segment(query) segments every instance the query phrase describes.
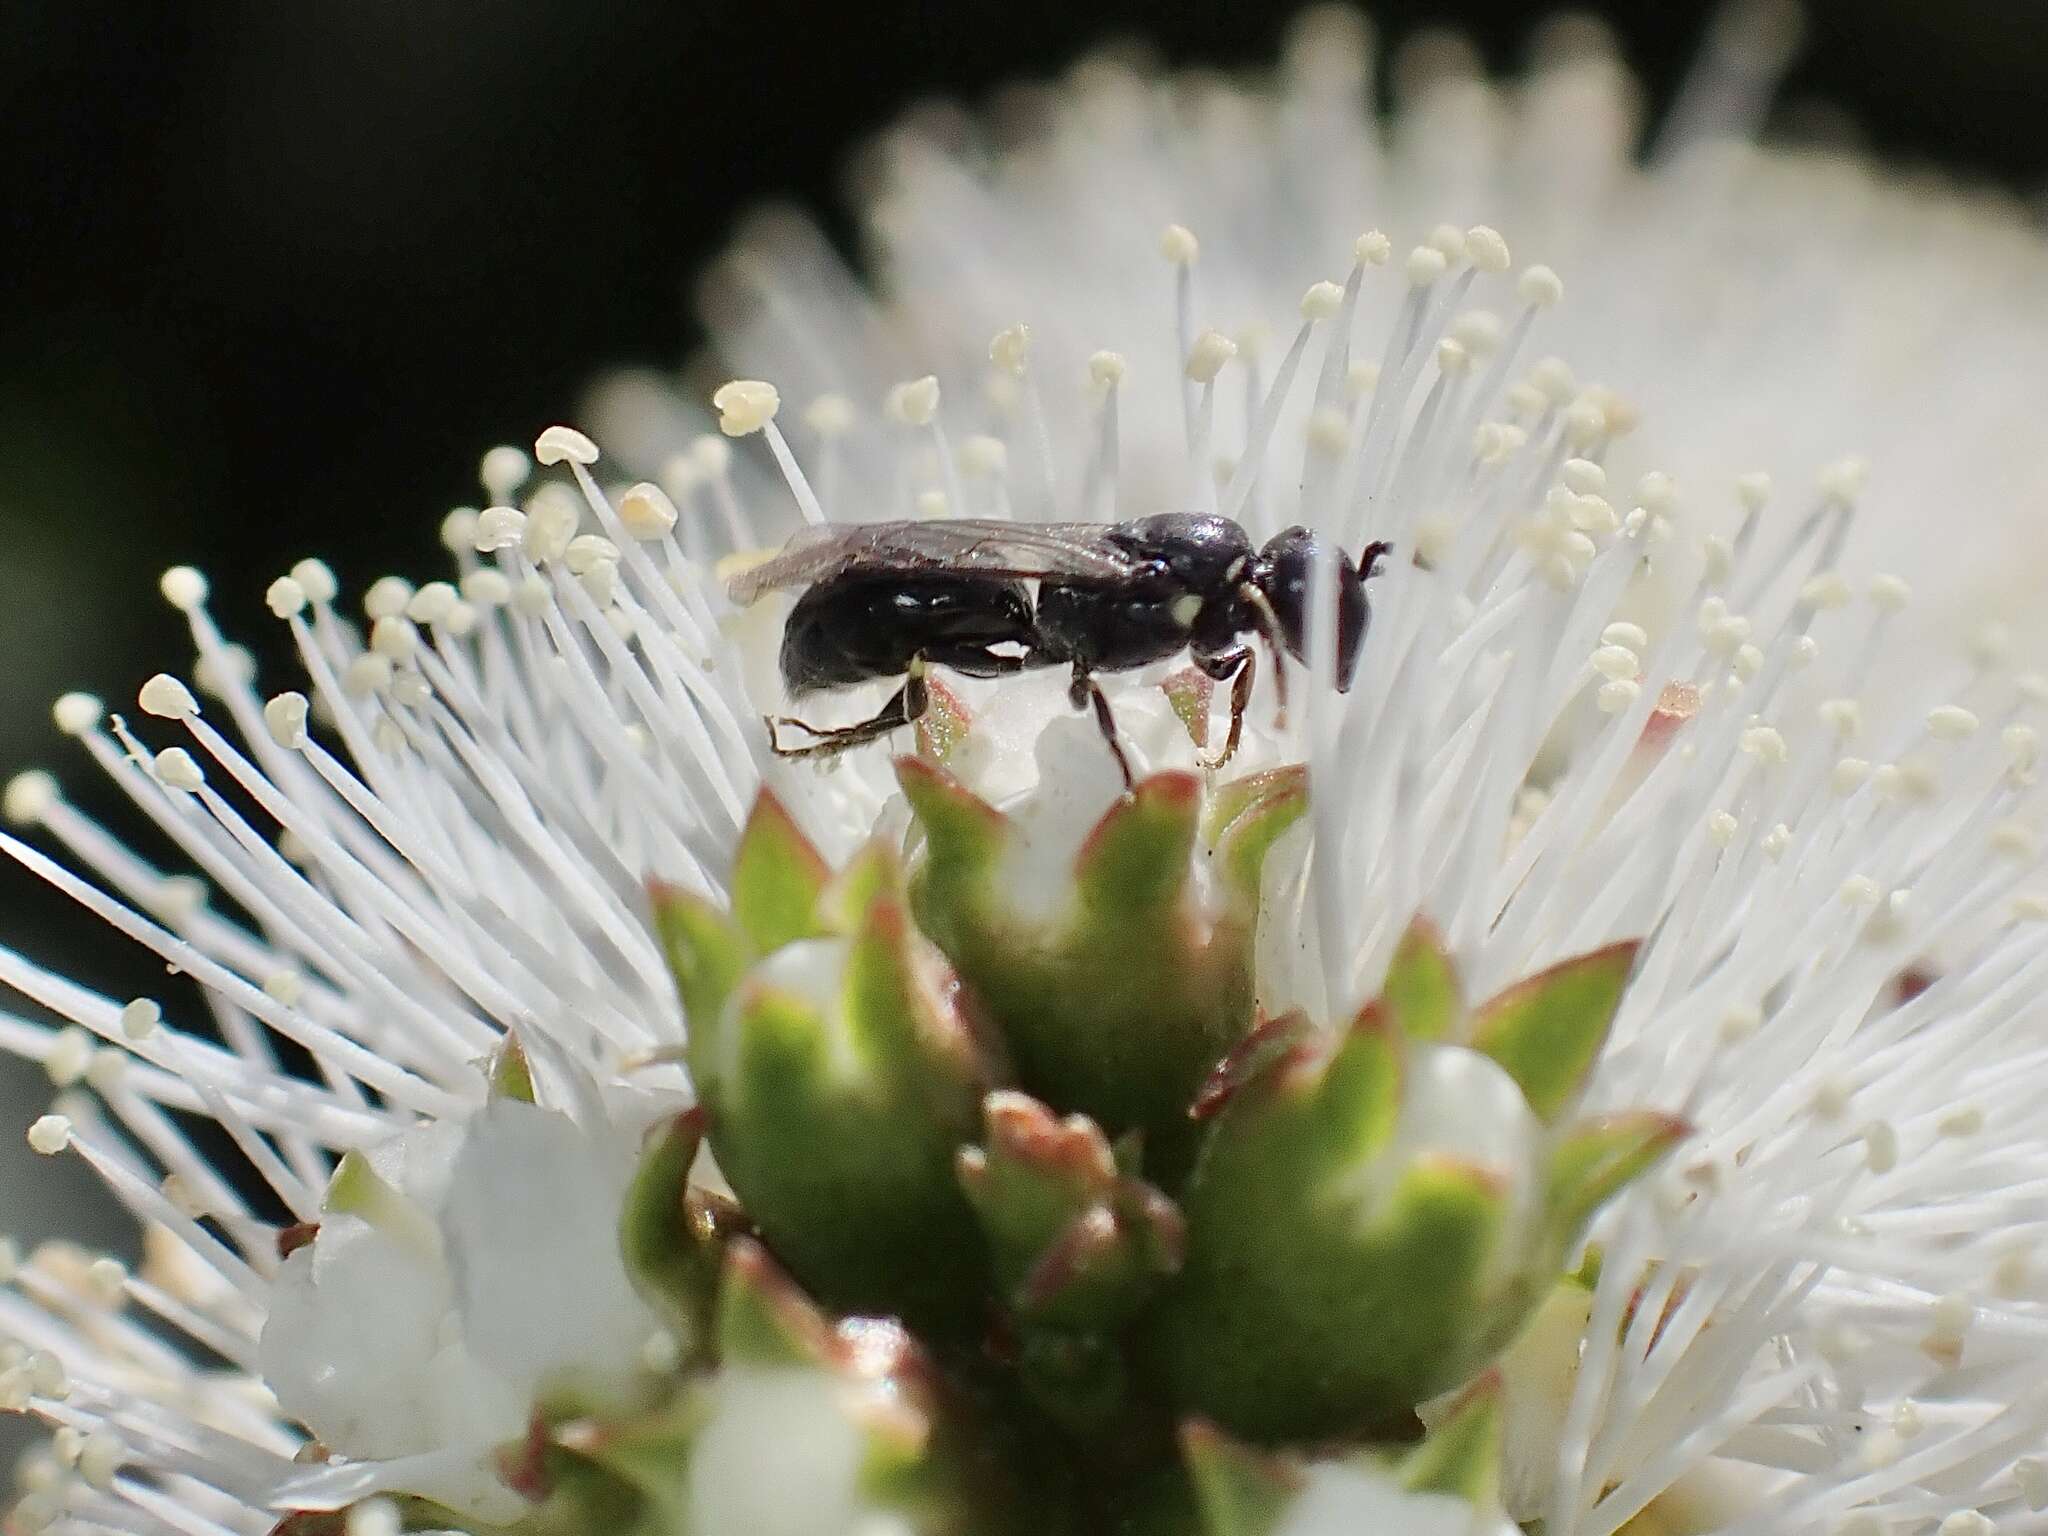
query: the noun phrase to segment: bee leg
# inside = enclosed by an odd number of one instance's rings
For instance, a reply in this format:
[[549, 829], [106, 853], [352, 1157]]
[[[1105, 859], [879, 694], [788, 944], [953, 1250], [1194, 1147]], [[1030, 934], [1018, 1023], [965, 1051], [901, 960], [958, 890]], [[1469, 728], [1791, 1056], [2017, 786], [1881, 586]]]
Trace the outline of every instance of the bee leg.
[[1245, 716], [1251, 699], [1256, 673], [1255, 654], [1249, 647], [1239, 646], [1216, 655], [1195, 655], [1194, 660], [1204, 673], [1218, 681], [1231, 680], [1230, 715], [1228, 732], [1224, 746], [1217, 757], [1203, 761], [1202, 766], [1212, 770], [1221, 768], [1230, 761], [1241, 743]]
[[[894, 731], [915, 723], [926, 711], [930, 702], [922, 665], [916, 664], [904, 683], [870, 719], [845, 727], [817, 727], [791, 717], [768, 718], [770, 751], [781, 758], [827, 757], [887, 736]], [[785, 748], [778, 739], [777, 727], [794, 726], [815, 738], [810, 744]]]
[[1076, 709], [1092, 707], [1100, 731], [1115, 760], [1124, 782], [1126, 794], [1134, 790], [1135, 782], [1128, 758], [1121, 744], [1109, 703], [1099, 685], [1088, 672], [1076, 663], [1071, 674], [1069, 689], [1070, 702]]

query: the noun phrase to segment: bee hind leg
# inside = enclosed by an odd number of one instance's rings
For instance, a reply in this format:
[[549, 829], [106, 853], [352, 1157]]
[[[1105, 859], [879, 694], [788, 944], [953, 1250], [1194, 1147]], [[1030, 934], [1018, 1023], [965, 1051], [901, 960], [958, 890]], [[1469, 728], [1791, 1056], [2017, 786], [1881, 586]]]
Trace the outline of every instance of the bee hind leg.
[[[766, 717], [771, 752], [782, 759], [830, 756], [884, 737], [915, 722], [929, 709], [929, 694], [921, 665], [916, 665], [900, 686], [871, 718], [845, 727], [818, 727], [793, 717]], [[779, 738], [779, 727], [791, 726], [815, 738], [809, 744], [784, 747]]]

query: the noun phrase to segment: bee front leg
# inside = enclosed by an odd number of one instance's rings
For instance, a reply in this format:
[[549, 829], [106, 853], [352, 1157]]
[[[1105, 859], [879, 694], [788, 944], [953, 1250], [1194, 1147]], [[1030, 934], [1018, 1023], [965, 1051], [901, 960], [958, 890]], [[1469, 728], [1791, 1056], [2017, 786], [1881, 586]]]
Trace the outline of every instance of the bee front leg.
[[1218, 681], [1231, 680], [1230, 715], [1226, 741], [1219, 755], [1203, 762], [1202, 766], [1212, 770], [1221, 768], [1229, 762], [1241, 744], [1245, 717], [1252, 695], [1256, 673], [1255, 654], [1249, 646], [1236, 646], [1229, 650], [1214, 654], [1195, 653], [1193, 661], [1206, 675]]
[[1080, 663], [1075, 663], [1070, 677], [1069, 692], [1070, 702], [1075, 709], [1092, 708], [1099, 729], [1115, 760], [1124, 782], [1126, 793], [1134, 791], [1135, 780], [1127, 755], [1122, 746], [1109, 703], [1099, 685]]

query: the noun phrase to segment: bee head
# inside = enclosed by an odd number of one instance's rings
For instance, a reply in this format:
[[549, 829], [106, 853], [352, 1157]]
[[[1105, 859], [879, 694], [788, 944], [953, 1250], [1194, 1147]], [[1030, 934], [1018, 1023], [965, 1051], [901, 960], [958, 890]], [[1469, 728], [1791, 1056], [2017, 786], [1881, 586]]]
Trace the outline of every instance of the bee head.
[[[1285, 648], [1295, 659], [1305, 661], [1308, 629], [1307, 595], [1314, 567], [1324, 556], [1324, 546], [1312, 531], [1297, 524], [1273, 536], [1261, 550], [1253, 579], [1272, 610]], [[1337, 585], [1336, 678], [1339, 691], [1348, 691], [1354, 677], [1370, 616], [1364, 582], [1376, 572], [1377, 563], [1389, 548], [1384, 543], [1368, 545], [1357, 567], [1342, 557], [1332, 563]]]

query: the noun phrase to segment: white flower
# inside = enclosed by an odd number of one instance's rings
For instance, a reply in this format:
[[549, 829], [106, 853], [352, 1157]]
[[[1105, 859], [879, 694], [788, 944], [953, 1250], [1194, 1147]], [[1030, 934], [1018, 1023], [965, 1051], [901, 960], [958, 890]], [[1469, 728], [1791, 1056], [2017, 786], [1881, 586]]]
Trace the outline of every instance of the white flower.
[[463, 1122], [426, 1123], [375, 1146], [355, 1168], [337, 1177], [316, 1237], [289, 1255], [277, 1271], [258, 1348], [258, 1366], [285, 1414], [303, 1424], [335, 1455], [355, 1461], [409, 1461], [379, 1476], [315, 1474], [292, 1485], [291, 1496], [306, 1505], [392, 1486], [501, 1521], [516, 1516], [522, 1504], [489, 1465], [492, 1451], [522, 1434], [537, 1398], [550, 1391], [576, 1391], [580, 1400], [629, 1406], [657, 1324], [628, 1282], [615, 1234], [635, 1145], [603, 1123], [591, 1132], [563, 1113], [502, 1099]]
[[[610, 1244], [632, 1134], [687, 1085], [669, 1064], [683, 1025], [642, 898], [649, 877], [716, 896], [754, 792], [768, 782], [831, 856], [906, 823], [882, 749], [816, 767], [767, 755], [779, 605], [732, 611], [717, 568], [810, 520], [962, 515], [1107, 519], [1187, 507], [1239, 517], [1256, 540], [1300, 520], [1354, 556], [1369, 537], [1393, 541], [1356, 686], [1339, 695], [1327, 621], [1316, 624], [1283, 727], [1266, 668], [1239, 766], [1307, 761], [1313, 811], [1268, 870], [1260, 999], [1339, 1018], [1372, 992], [1413, 913], [1435, 920], [1475, 995], [1609, 940], [1647, 940], [1593, 1099], [1681, 1111], [1698, 1130], [1674, 1171], [1608, 1213], [1578, 1341], [1511, 1388], [1510, 1500], [1555, 1536], [1606, 1536], [1658, 1499], [1726, 1482], [1713, 1522], [1760, 1535], [2035, 1508], [2048, 1480], [2030, 1454], [2048, 1428], [2037, 993], [2047, 972], [2033, 768], [2046, 685], [1988, 644], [1949, 658], [1947, 609], [1980, 613], [2041, 570], [2029, 533], [1951, 558], [1948, 522], [2041, 481], [2031, 443], [2048, 255], [2003, 214], [1849, 160], [1728, 145], [1767, 95], [1774, 38], [1729, 31], [1694, 81], [1649, 172], [1629, 164], [1632, 88], [1583, 25], [1560, 31], [1513, 94], [1432, 44], [1384, 131], [1361, 113], [1367, 59], [1351, 22], [1314, 16], [1270, 88], [1148, 79], [1097, 61], [1038, 99], [1035, 135], [990, 158], [899, 133], [871, 217], [885, 255], [872, 297], [788, 215], [763, 222], [723, 265], [711, 321], [730, 384], [705, 409], [643, 379], [617, 382], [595, 413], [638, 484], [612, 487], [590, 438], [555, 427], [535, 447], [485, 456], [486, 508], [448, 517], [449, 579], [373, 583], [353, 622], [325, 565], [304, 561], [267, 591], [304, 664], [304, 690], [263, 698], [183, 568], [163, 588], [190, 620], [206, 704], [169, 676], [141, 690], [154, 745], [76, 694], [56, 717], [198, 873], [165, 873], [118, 843], [38, 773], [10, 785], [6, 809], [67, 859], [8, 838], [5, 850], [191, 982], [163, 1001], [110, 999], [0, 949], [0, 980], [71, 1026], [0, 1020], [0, 1042], [90, 1086], [30, 1133], [39, 1150], [84, 1155], [142, 1221], [190, 1251], [134, 1278], [31, 1262], [0, 1302], [0, 1395], [100, 1447], [71, 1470], [38, 1462], [19, 1522], [265, 1532], [279, 1510], [384, 1488], [494, 1508], [483, 1452], [562, 1381], [617, 1391], [651, 1331]], [[1116, 785], [1100, 738], [1047, 676], [948, 686], [971, 722], [957, 770], [1035, 829], [1020, 856], [1055, 871]], [[792, 1531], [844, 1529], [856, 1508], [804, 1527], [759, 1479], [754, 1423], [799, 1411], [737, 1384], [692, 1479], [705, 1504]], [[1148, 674], [1104, 679], [1136, 768], [1197, 767], [1200, 752]], [[188, 1143], [171, 1110], [215, 1118], [313, 1246], [280, 1260], [275, 1227]], [[517, 1029], [566, 1105], [489, 1104], [479, 1065]], [[391, 1199], [323, 1214], [337, 1160], [358, 1151]], [[1907, 565], [1945, 614], [1918, 625], [1875, 556]], [[1330, 1528], [1379, 1496], [1330, 1474]], [[304, 1468], [296, 1420], [342, 1459]], [[811, 1435], [819, 1488], [845, 1452]], [[849, 720], [880, 695], [805, 702]], [[1561, 270], [1513, 264], [1499, 228]], [[310, 1075], [279, 1068], [277, 1039], [308, 1055]]]

